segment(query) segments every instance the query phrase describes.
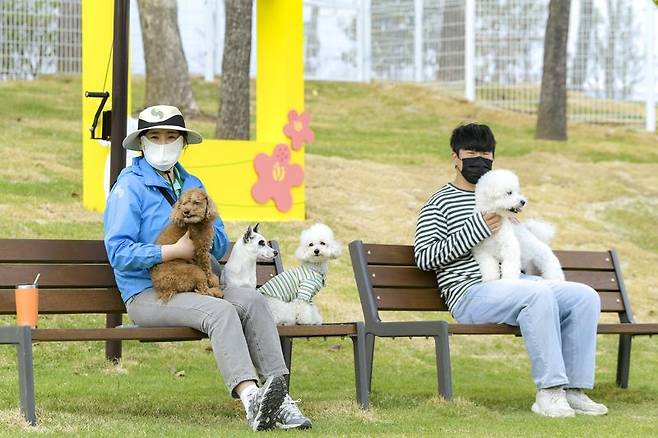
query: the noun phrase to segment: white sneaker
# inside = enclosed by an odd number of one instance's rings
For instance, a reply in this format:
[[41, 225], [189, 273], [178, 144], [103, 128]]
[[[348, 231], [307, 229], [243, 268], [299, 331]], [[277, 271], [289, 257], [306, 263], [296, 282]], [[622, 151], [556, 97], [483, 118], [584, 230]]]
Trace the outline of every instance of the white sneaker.
[[308, 429], [312, 428], [312, 424], [311, 420], [303, 415], [297, 405], [298, 401], [294, 400], [288, 395], [286, 395], [279, 411], [276, 417], [276, 428], [281, 429]]
[[286, 394], [286, 386], [285, 379], [280, 375], [275, 377], [269, 377], [265, 382], [262, 387], [252, 393], [249, 402], [247, 410], [247, 420], [250, 427], [255, 431], [268, 430], [274, 428], [278, 414]]
[[598, 416], [607, 414], [608, 410], [605, 405], [592, 401], [581, 389], [566, 389], [566, 399], [571, 408], [578, 414]]
[[568, 403], [564, 389], [560, 387], [561, 388], [550, 388], [537, 390], [536, 400], [531, 409], [533, 413], [549, 417], [571, 417], [575, 416], [575, 411]]

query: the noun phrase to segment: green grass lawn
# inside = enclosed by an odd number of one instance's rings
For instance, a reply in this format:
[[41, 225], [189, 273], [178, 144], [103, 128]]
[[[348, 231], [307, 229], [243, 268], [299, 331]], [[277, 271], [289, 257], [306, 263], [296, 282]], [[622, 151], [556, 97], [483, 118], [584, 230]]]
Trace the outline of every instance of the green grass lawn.
[[[613, 126], [571, 125], [567, 143], [534, 140], [534, 117], [471, 105], [431, 86], [384, 83], [365, 84], [308, 82], [306, 88], [307, 109], [312, 112], [316, 141], [308, 147], [306, 158], [307, 221], [265, 224], [265, 235], [280, 241], [287, 266], [295, 266], [292, 255], [300, 230], [316, 220], [328, 223], [345, 244], [354, 239], [392, 243], [412, 243], [417, 212], [434, 189], [452, 178], [447, 141], [453, 126], [474, 119], [492, 125], [498, 141], [497, 164], [518, 171], [533, 212], [556, 224], [558, 231], [554, 246], [566, 249], [618, 249], [636, 318], [641, 321], [658, 321], [656, 283], [658, 203], [658, 146], [657, 136]], [[544, 419], [529, 412], [534, 394], [522, 338], [458, 336], [451, 338], [452, 364], [455, 398], [451, 403], [437, 397], [433, 342], [422, 339], [377, 340], [370, 411], [361, 411], [355, 403], [351, 341], [338, 339], [295, 341], [291, 392], [315, 424], [310, 434], [348, 436], [374, 435], [545, 436], [654, 436], [658, 426], [658, 339], [641, 337], [634, 341], [629, 390], [615, 387], [616, 337], [599, 335], [596, 388], [591, 395], [609, 406], [610, 414], [603, 418]], [[125, 341], [122, 362], [116, 366], [104, 361], [103, 343], [41, 343], [34, 348], [38, 427], [28, 428], [19, 416], [15, 351], [6, 345], [0, 352], [0, 437], [32, 434], [112, 436], [206, 436], [249, 435], [240, 403], [228, 398], [207, 342], [143, 344]], [[102, 215], [81, 208], [81, 146], [80, 79], [76, 77], [45, 77], [33, 82], [0, 82], [2, 128], [0, 132], [0, 237], [102, 238]], [[329, 285], [317, 298], [326, 321], [349, 321], [363, 319], [347, 253], [330, 266]], [[212, 137], [218, 84], [193, 80], [202, 114], [187, 124]], [[44, 316], [40, 322], [41, 327], [93, 327], [105, 324], [100, 316]], [[137, 77], [133, 84], [133, 110], [139, 111], [144, 81]], [[227, 223], [228, 233], [234, 240], [246, 223]], [[390, 319], [429, 317], [437, 315], [394, 315]], [[13, 317], [0, 315], [0, 324], [14, 324]], [[175, 371], [185, 371], [185, 377], [175, 377]]]

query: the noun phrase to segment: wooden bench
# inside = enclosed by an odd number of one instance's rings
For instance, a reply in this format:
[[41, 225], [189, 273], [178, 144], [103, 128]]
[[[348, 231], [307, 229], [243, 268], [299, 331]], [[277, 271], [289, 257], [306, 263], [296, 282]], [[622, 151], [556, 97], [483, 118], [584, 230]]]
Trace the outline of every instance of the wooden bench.
[[[447, 308], [438, 291], [435, 273], [421, 270], [415, 264], [412, 246], [396, 245], [368, 244], [354, 240], [349, 246], [353, 269], [364, 314], [368, 395], [370, 391], [375, 337], [431, 337], [435, 340], [438, 386], [439, 394], [450, 400], [452, 396], [451, 371], [449, 345], [449, 335], [520, 335], [519, 328], [501, 324], [468, 324], [450, 323], [437, 314], [437, 320], [425, 321], [405, 321], [385, 322], [380, 319], [379, 311], [429, 311], [448, 312]], [[616, 253], [612, 250], [603, 252], [565, 251], [555, 251], [569, 280], [585, 283], [596, 289], [601, 298], [601, 312], [618, 314], [620, 323], [598, 324], [598, 334], [619, 334], [617, 374], [617, 384], [624, 389], [628, 386], [632, 337], [638, 335], [650, 335], [658, 333], [658, 324], [635, 323]]]
[[[0, 327], [0, 344], [12, 344], [17, 346], [21, 411], [30, 424], [36, 424], [32, 355], [32, 343], [52, 341], [106, 341], [106, 358], [115, 361], [121, 357], [121, 340], [138, 340], [143, 342], [200, 340], [206, 337], [204, 333], [185, 327], [120, 327], [126, 309], [118, 291], [102, 240], [62, 240], [12, 239], [0, 241], [0, 314], [15, 314], [14, 286], [18, 284], [31, 281], [40, 271], [39, 314], [106, 314], [106, 328], [37, 328], [10, 326]], [[367, 406], [365, 375], [365, 351], [362, 322], [348, 323], [332, 323], [315, 326], [279, 326], [278, 330], [286, 364], [291, 370], [293, 338], [348, 337], [353, 341], [356, 395], [357, 401], [361, 406]], [[272, 263], [259, 263], [257, 268], [259, 285], [283, 271], [280, 254]], [[277, 242], [272, 242], [273, 247], [278, 250]], [[219, 263], [226, 263], [227, 255]]]

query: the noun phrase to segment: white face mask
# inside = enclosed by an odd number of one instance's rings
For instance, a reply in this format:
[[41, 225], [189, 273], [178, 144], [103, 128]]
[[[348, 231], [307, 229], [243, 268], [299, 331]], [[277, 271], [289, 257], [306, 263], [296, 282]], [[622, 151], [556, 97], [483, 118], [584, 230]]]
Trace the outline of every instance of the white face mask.
[[142, 136], [141, 139], [142, 151], [147, 162], [154, 168], [164, 172], [169, 170], [175, 165], [179, 158], [184, 145], [184, 139], [182, 135], [174, 141], [170, 143], [161, 145], [151, 142], [146, 136]]

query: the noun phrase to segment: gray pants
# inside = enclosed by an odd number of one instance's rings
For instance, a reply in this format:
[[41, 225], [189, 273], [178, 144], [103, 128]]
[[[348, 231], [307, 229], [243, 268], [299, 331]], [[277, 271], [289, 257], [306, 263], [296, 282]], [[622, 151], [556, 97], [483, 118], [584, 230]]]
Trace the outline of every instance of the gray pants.
[[159, 300], [154, 290], [149, 288], [130, 299], [126, 304], [129, 317], [139, 326], [187, 326], [208, 334], [216, 361], [225, 383], [233, 397], [237, 397], [233, 390], [240, 382], [248, 380], [257, 380], [254, 368], [262, 380], [272, 376], [288, 374], [283, 356], [276, 326], [266, 301], [260, 293], [251, 288], [231, 288], [224, 290], [224, 299], [192, 293], [179, 293], [166, 303]]

